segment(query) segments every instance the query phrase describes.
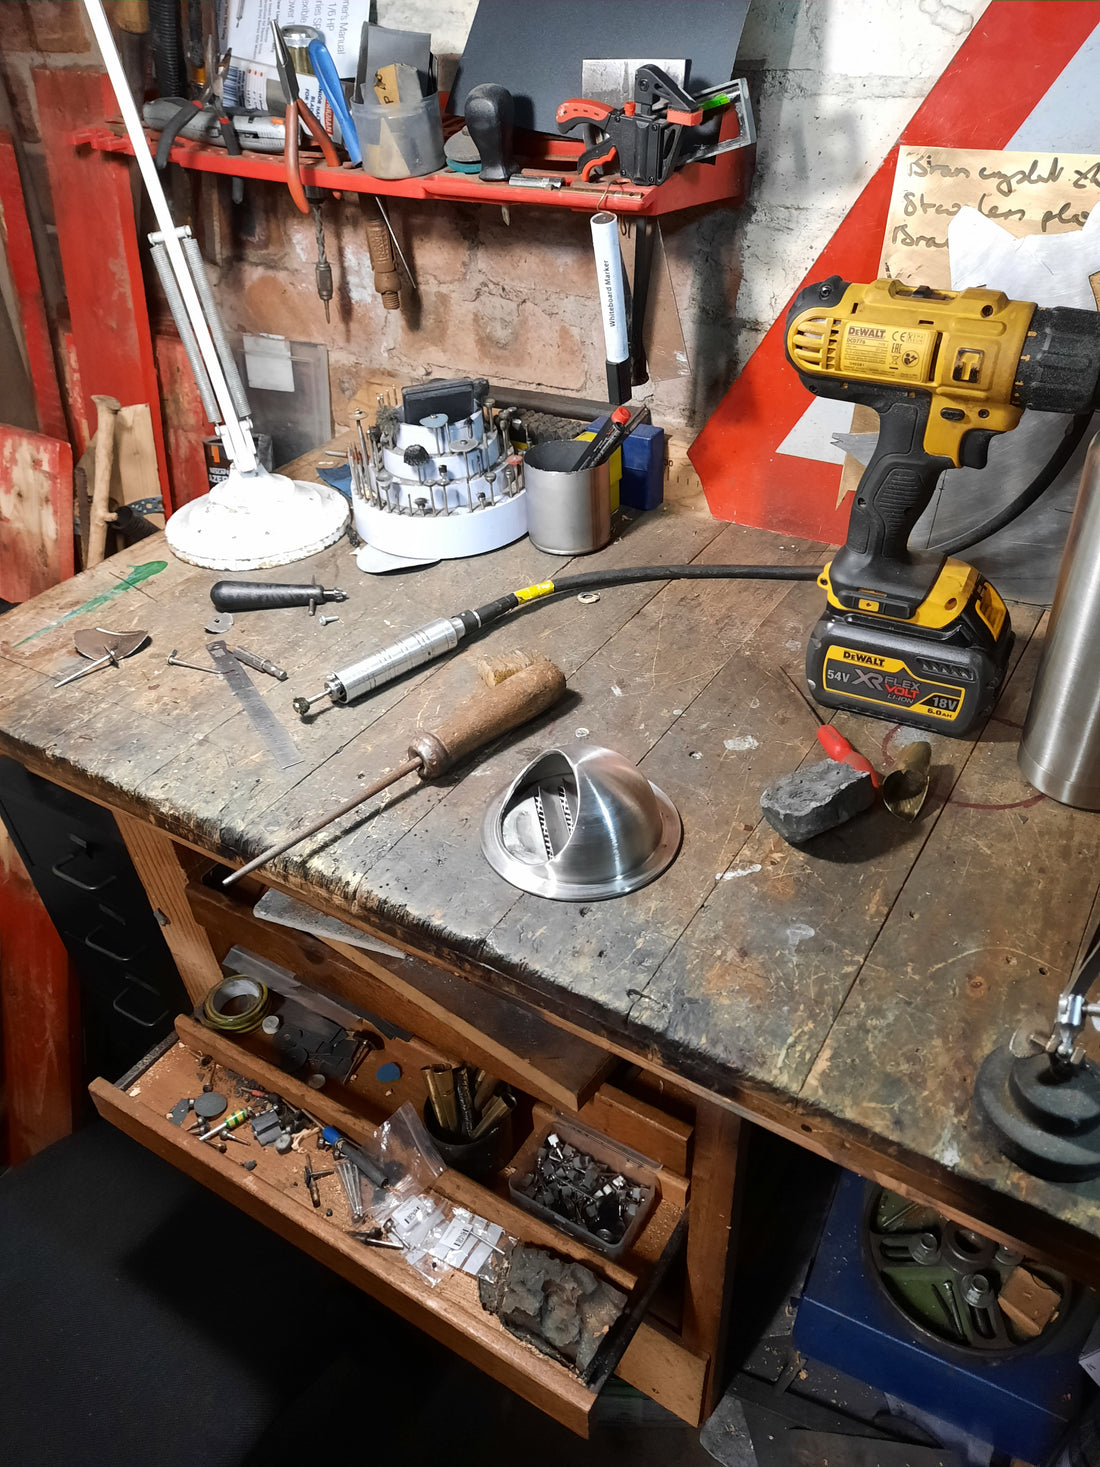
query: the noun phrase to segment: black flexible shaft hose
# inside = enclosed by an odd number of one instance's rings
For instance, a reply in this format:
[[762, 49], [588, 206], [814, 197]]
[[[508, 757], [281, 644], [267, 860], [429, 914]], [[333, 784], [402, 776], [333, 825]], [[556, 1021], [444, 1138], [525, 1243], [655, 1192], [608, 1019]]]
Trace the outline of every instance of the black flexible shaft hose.
[[1092, 420], [1092, 412], [1074, 416], [1067, 425], [1062, 440], [1044, 467], [1017, 496], [993, 516], [945, 540], [927, 547], [930, 552], [952, 555], [984, 540], [1005, 527], [1033, 505], [1065, 467], [1081, 442]]
[[687, 564], [664, 566], [630, 567], [625, 569], [586, 572], [554, 579], [555, 591], [568, 592], [607, 586], [624, 585], [666, 579], [684, 580], [695, 579], [758, 579], [784, 581], [814, 581], [821, 573], [821, 567], [773, 565]]
[[777, 565], [679, 564], [632, 567], [616, 570], [593, 571], [557, 578], [520, 592], [511, 592], [462, 616], [471, 618], [469, 629], [488, 626], [510, 611], [527, 602], [579, 591], [655, 581], [700, 579], [756, 579], [790, 581], [814, 581], [821, 573], [821, 567]]

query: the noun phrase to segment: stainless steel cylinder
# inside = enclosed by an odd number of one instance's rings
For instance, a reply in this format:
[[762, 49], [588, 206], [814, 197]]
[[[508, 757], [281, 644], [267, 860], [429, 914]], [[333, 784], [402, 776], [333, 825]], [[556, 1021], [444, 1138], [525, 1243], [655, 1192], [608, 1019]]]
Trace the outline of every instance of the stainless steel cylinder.
[[1092, 440], [1084, 463], [1076, 505], [1063, 556], [1043, 653], [1019, 748], [1019, 767], [1030, 785], [1063, 804], [1091, 810], [1100, 809], [1100, 433]]
[[401, 676], [405, 673], [455, 648], [467, 629], [458, 617], [433, 621], [409, 633], [389, 646], [326, 678], [325, 690], [334, 703], [348, 703]]
[[572, 467], [586, 445], [571, 440], [546, 442], [528, 450], [524, 455], [524, 483], [526, 489], [529, 539], [538, 549], [556, 554], [581, 554], [601, 549], [610, 540], [610, 500], [609, 467], [607, 463], [586, 471], [576, 472]]

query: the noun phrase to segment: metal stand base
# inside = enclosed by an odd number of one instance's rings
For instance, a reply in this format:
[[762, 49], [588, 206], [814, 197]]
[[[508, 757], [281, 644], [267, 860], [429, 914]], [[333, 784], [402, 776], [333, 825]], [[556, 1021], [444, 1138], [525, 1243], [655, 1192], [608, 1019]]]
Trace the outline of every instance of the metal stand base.
[[1086, 1060], [1065, 1080], [1054, 1076], [1046, 1053], [1016, 1058], [1007, 1044], [992, 1052], [983, 1063], [975, 1086], [975, 1098], [996, 1134], [1001, 1152], [1031, 1174], [1052, 1181], [1082, 1181], [1100, 1176], [1100, 1069]]
[[181, 559], [203, 568], [238, 572], [279, 566], [305, 558], [335, 542], [345, 531], [349, 515], [349, 503], [339, 492], [323, 484], [308, 483], [261, 471], [249, 476], [234, 472], [206, 495], [184, 506], [167, 520], [166, 537], [171, 550]]

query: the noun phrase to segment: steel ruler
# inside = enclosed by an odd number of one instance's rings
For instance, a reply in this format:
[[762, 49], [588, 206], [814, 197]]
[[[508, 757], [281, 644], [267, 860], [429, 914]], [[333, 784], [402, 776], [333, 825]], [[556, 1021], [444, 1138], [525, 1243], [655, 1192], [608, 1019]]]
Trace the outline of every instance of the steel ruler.
[[236, 657], [230, 652], [224, 638], [207, 643], [207, 649], [217, 669], [237, 698], [253, 725], [260, 734], [268, 751], [282, 768], [292, 767], [304, 760], [292, 738], [276, 717]]

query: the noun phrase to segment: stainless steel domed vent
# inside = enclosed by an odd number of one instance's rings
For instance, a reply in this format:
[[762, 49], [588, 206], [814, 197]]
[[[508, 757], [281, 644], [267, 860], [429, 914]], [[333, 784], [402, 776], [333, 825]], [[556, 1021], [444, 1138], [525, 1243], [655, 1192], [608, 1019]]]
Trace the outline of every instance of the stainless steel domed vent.
[[489, 807], [482, 828], [482, 850], [493, 868], [510, 883], [532, 893], [558, 900], [597, 900], [627, 893], [655, 879], [674, 860], [683, 834], [679, 815], [667, 796], [618, 753], [600, 746], [581, 744], [566, 750], [555, 747], [535, 759]]

